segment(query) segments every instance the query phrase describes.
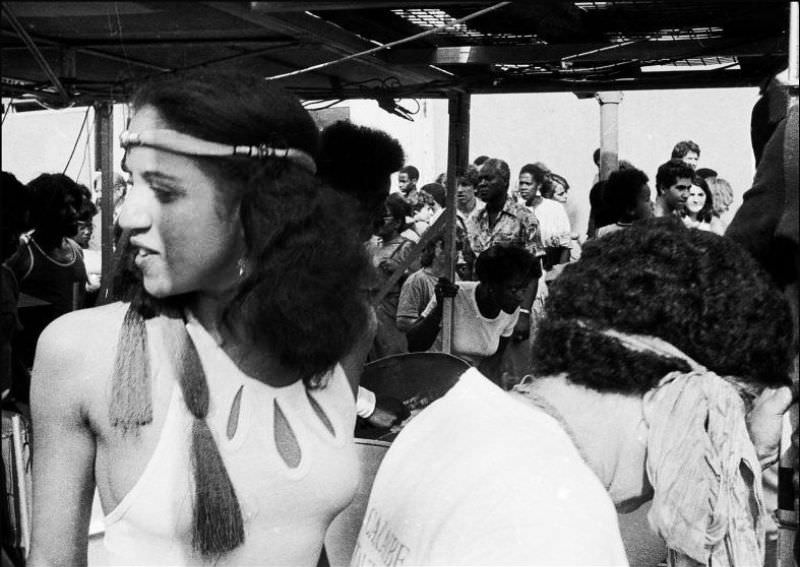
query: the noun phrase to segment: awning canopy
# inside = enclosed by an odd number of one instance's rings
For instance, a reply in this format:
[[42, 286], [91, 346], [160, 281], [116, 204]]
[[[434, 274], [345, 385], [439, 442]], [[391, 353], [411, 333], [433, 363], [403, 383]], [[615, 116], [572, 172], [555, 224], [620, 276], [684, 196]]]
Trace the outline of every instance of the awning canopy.
[[416, 39], [310, 71], [276, 80], [303, 98], [322, 100], [353, 98], [441, 97], [454, 90], [473, 93], [568, 91], [579, 93], [612, 90], [755, 86], [787, 66], [789, 1], [620, 0], [598, 1], [545, 0], [508, 2], [477, 0], [396, 2], [377, 0], [315, 2], [294, 0], [259, 2], [8, 2], [2, 3], [2, 96], [21, 99], [34, 97], [54, 107], [126, 99], [133, 86], [148, 76], [200, 67], [249, 69], [268, 78], [336, 60], [421, 34]]

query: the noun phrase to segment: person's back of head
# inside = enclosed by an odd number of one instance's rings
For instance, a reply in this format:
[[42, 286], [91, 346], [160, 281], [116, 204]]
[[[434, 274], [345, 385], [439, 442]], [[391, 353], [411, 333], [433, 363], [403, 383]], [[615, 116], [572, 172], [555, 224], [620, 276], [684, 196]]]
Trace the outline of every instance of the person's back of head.
[[499, 284], [509, 281], [518, 276], [527, 280], [538, 279], [542, 276], [540, 264], [532, 254], [523, 248], [515, 246], [510, 246], [495, 244], [488, 248], [477, 257], [475, 269], [476, 275], [480, 282], [488, 285]]
[[709, 178], [716, 178], [718, 174], [716, 171], [710, 168], [700, 168], [695, 171], [697, 176], [701, 177], [704, 179], [709, 180]]
[[[603, 202], [602, 206], [604, 211], [613, 222], [629, 222], [648, 217], [642, 204], [645, 190], [648, 195], [650, 190], [646, 188], [649, 180], [646, 174], [640, 170], [635, 169], [623, 169], [612, 172], [603, 187], [602, 198]], [[647, 200], [647, 209], [649, 212], [649, 196]]]
[[693, 169], [679, 158], [673, 158], [661, 165], [658, 169], [656, 176], [656, 185], [659, 192], [675, 184], [678, 179], [687, 178], [691, 179], [695, 176]]
[[733, 201], [733, 189], [727, 180], [715, 176], [710, 178], [706, 179], [707, 184], [713, 200], [713, 215], [720, 216], [727, 212]]
[[699, 158], [700, 154], [700, 148], [698, 144], [691, 140], [685, 140], [679, 142], [675, 144], [671, 153], [671, 159], [682, 159], [690, 152], [695, 152]]
[[686, 228], [680, 219], [669, 217], [646, 220], [586, 244], [580, 260], [566, 268], [551, 291], [533, 348], [533, 369], [540, 376], [566, 373], [570, 381], [603, 392], [641, 394], [654, 387], [664, 375], [674, 370], [689, 371], [685, 359], [629, 350], [605, 331], [611, 330], [629, 334], [654, 336], [673, 345], [700, 364], [722, 376], [735, 376], [738, 380], [758, 385], [786, 384], [788, 380], [791, 322], [786, 301], [745, 250], [733, 241], [710, 232]]
[[401, 226], [400, 231], [404, 230], [406, 226], [406, 218], [411, 216], [413, 211], [411, 206], [405, 198], [399, 193], [391, 193], [385, 200], [385, 207], [392, 218], [399, 222]]
[[490, 160], [489, 156], [485, 155], [481, 155], [474, 159], [473, 164], [475, 167], [480, 168], [489, 158]]
[[3, 171], [0, 180], [0, 261], [4, 260], [16, 251], [19, 236], [29, 228], [29, 213], [30, 201], [28, 189], [11, 173]]
[[568, 191], [570, 187], [567, 181], [563, 176], [550, 172], [545, 177], [540, 190], [542, 197], [549, 199], [553, 199], [559, 186]]
[[428, 194], [432, 197], [433, 201], [443, 208], [446, 206], [446, 190], [444, 186], [439, 183], [429, 183], [425, 185], [419, 190]]
[[322, 131], [320, 139], [320, 156], [318, 162], [318, 173], [332, 188], [357, 200], [361, 213], [362, 223], [366, 230], [370, 230], [374, 220], [380, 215], [382, 205], [390, 190], [390, 175], [403, 167], [404, 155], [403, 150], [399, 142], [384, 131], [356, 125], [346, 121], [339, 121], [327, 127]]

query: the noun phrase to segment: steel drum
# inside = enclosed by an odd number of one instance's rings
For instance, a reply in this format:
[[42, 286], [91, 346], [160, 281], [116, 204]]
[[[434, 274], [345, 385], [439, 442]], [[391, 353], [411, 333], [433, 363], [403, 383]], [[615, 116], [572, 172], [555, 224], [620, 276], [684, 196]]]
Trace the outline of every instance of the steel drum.
[[[414, 415], [429, 404], [444, 395], [471, 366], [461, 359], [444, 353], [419, 352], [387, 356], [365, 365], [360, 385], [372, 391], [378, 396], [387, 396], [399, 400]], [[359, 420], [354, 434], [358, 438], [392, 441], [402, 427], [395, 427], [388, 431], [374, 427], [363, 420]]]

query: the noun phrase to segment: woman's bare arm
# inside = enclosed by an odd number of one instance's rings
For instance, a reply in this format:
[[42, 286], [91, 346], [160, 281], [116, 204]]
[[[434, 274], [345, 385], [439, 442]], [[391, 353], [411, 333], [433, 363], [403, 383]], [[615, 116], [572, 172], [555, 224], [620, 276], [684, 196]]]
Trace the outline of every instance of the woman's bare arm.
[[57, 320], [45, 329], [38, 343], [31, 384], [31, 398], [33, 441], [33, 523], [31, 551], [29, 564], [33, 566], [50, 565], [78, 566], [87, 564], [88, 531], [94, 487], [95, 437], [89, 425], [86, 408], [87, 377], [91, 372], [91, 362], [88, 353], [90, 346], [80, 340], [83, 332], [71, 314]]

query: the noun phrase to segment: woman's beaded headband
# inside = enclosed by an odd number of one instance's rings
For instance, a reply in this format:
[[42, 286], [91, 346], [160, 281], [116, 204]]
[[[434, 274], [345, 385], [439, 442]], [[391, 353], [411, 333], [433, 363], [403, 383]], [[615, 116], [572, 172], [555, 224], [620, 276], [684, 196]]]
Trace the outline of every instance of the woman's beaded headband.
[[304, 168], [312, 174], [316, 173], [316, 164], [313, 158], [305, 151], [294, 148], [277, 148], [263, 144], [253, 146], [239, 145], [229, 145], [200, 139], [174, 130], [164, 129], [157, 129], [138, 132], [123, 131], [120, 136], [120, 146], [126, 149], [131, 146], [146, 146], [186, 155], [201, 156], [243, 156], [260, 158], [271, 157], [278, 157], [287, 159]]

